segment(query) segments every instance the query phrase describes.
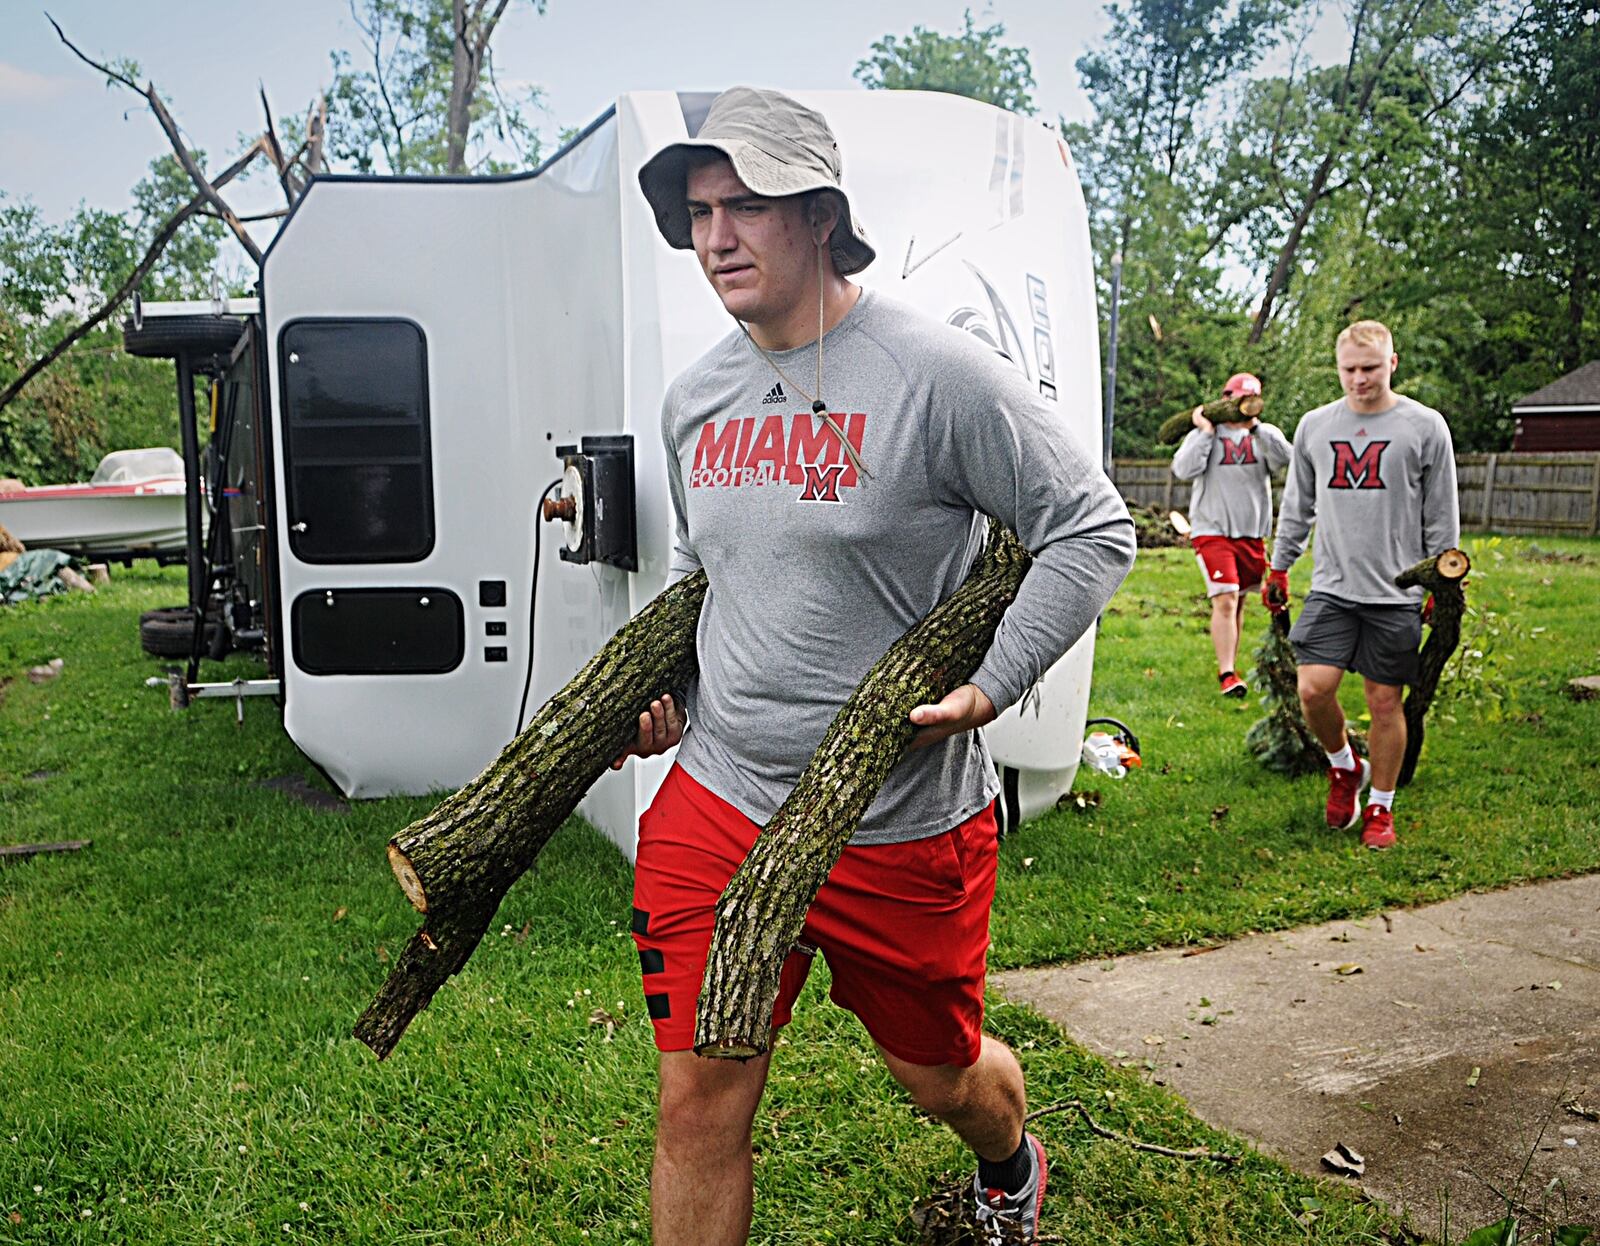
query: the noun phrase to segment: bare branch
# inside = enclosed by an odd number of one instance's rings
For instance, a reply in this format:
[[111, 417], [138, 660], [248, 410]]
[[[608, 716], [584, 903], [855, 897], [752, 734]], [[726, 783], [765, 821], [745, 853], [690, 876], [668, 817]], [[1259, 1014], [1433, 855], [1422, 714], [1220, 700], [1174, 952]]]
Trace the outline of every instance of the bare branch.
[[[280, 219], [288, 216], [292, 209], [284, 208], [238, 217], [243, 222], [248, 223]], [[207, 208], [201, 210], [196, 214], [213, 219], [223, 219], [213, 210]]]
[[315, 176], [322, 171], [323, 151], [326, 129], [326, 119], [327, 109], [326, 96], [319, 94], [314, 106], [308, 110], [307, 123], [307, 136], [300, 150], [306, 154], [302, 166], [310, 176]]
[[259, 94], [266, 122], [264, 137], [268, 155], [276, 168], [287, 205], [292, 207], [300, 191], [291, 172], [291, 161], [286, 159], [276, 132], [271, 108], [263, 85], [258, 82]]
[[140, 94], [144, 93], [138, 85], [121, 73], [88, 57], [67, 38], [59, 24], [46, 12], [46, 16], [62, 41], [78, 58], [93, 68], [105, 74], [109, 80], [117, 82]]
[[63, 43], [84, 62], [144, 97], [167, 135], [179, 161], [204, 198], [214, 206], [252, 259], [259, 265], [262, 253], [198, 166], [152, 83], [141, 88], [119, 72], [88, 57], [70, 41], [54, 19], [49, 18]]
[[[70, 333], [59, 341], [0, 392], [0, 410], [4, 409], [34, 378], [105, 319], [128, 298], [149, 273], [165, 248], [185, 221], [202, 211], [208, 201], [203, 194], [197, 194], [165, 223], [155, 237], [140, 262], [104, 304]], [[245, 169], [262, 150], [260, 139], [218, 177], [213, 186], [224, 186]]]
[[181, 163], [204, 197], [218, 212], [255, 263], [259, 265], [263, 258], [262, 253], [231, 209], [220, 196], [201, 170], [181, 138], [175, 123], [151, 85], [145, 94], [158, 120], [167, 134]]

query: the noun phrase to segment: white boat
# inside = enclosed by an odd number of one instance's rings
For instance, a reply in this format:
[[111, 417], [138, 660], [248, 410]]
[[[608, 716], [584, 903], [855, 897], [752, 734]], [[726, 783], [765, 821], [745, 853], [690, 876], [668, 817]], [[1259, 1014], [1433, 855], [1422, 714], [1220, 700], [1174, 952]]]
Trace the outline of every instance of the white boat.
[[181, 456], [169, 447], [118, 450], [104, 456], [89, 482], [38, 486], [0, 494], [0, 524], [30, 549], [56, 549], [76, 555], [99, 557], [180, 555], [186, 547], [184, 466]]

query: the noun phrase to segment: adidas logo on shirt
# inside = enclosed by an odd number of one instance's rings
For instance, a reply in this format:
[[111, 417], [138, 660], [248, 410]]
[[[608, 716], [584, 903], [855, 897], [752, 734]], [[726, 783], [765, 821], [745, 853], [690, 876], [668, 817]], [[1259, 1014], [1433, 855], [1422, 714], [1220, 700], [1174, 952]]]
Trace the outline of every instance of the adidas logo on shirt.
[[787, 402], [787, 398], [781, 384], [777, 382], [762, 400], [763, 405], [770, 404], [781, 404]]

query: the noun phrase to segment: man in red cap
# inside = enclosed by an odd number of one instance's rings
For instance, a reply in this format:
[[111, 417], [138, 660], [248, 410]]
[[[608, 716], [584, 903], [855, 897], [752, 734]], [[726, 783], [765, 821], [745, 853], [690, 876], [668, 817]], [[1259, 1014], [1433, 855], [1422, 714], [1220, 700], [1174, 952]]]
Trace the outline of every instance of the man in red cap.
[[972, 1207], [983, 1243], [1034, 1241], [1047, 1174], [1043, 1147], [1026, 1131], [1023, 1071], [1007, 1046], [983, 1032], [983, 990], [996, 863], [995, 774], [978, 729], [1011, 704], [1087, 629], [1133, 563], [1132, 523], [1113, 485], [1067, 433], [1067, 423], [1014, 368], [975, 339], [849, 279], [875, 257], [842, 186], [838, 145], [820, 114], [779, 93], [734, 87], [716, 98], [695, 138], [667, 146], [640, 169], [640, 182], [667, 245], [692, 252], [733, 323], [728, 334], [668, 387], [661, 420], [676, 530], [671, 576], [703, 568], [710, 584], [697, 629], [698, 677], [642, 715], [634, 752], [647, 756], [679, 744], [676, 762], [640, 823], [632, 917], [646, 1002], [659, 1050], [659, 1109], [650, 1202], [655, 1246], [734, 1246], [747, 1240], [752, 1218], [752, 1123], [766, 1083], [771, 1052], [744, 1062], [700, 1058], [693, 1050], [696, 1004], [719, 895], [766, 821], [788, 795], [839, 708], [888, 647], [963, 582], [992, 514], [1016, 532], [1035, 560], [970, 683], [909, 714], [916, 733], [808, 911], [803, 936], [784, 966], [773, 1024], [785, 1023], [816, 954], [830, 965], [830, 998], [856, 1015], [900, 1085], [976, 1152]]
[[[1292, 446], [1281, 430], [1254, 417], [1214, 425], [1195, 409], [1193, 425], [1174, 457], [1171, 470], [1177, 479], [1193, 481], [1189, 511], [1191, 538], [1211, 602], [1210, 632], [1218, 666], [1220, 694], [1242, 699], [1248, 687], [1235, 670], [1246, 597], [1258, 587], [1267, 567], [1263, 540], [1272, 527], [1271, 473], [1287, 465]], [[1224, 398], [1262, 394], [1261, 380], [1249, 373], [1235, 373], [1223, 387]]]

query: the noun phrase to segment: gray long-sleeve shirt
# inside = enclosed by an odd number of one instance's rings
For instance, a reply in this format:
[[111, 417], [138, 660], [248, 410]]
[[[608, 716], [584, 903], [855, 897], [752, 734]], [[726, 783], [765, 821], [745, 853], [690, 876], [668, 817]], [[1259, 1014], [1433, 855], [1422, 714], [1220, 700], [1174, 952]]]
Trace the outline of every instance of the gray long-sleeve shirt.
[[1227, 423], [1216, 425], [1211, 434], [1194, 427], [1174, 455], [1171, 469], [1176, 479], [1193, 481], [1188, 516], [1193, 536], [1219, 535], [1234, 538], [1266, 538], [1272, 525], [1271, 473], [1286, 467], [1292, 452], [1289, 440], [1277, 426], [1260, 422], [1253, 428]]
[[1365, 415], [1354, 412], [1343, 399], [1306, 413], [1297, 427], [1272, 557], [1274, 570], [1288, 570], [1299, 556], [1315, 522], [1314, 567], [1311, 590], [1361, 604], [1402, 605], [1421, 602], [1423, 589], [1400, 590], [1392, 582], [1397, 573], [1460, 542], [1454, 451], [1448, 426], [1441, 413], [1397, 394], [1395, 404], [1383, 413]]
[[[1063, 409], [1039, 396], [1021, 372], [970, 336], [870, 290], [824, 338], [824, 397], [870, 475], [861, 477], [834, 436], [736, 330], [678, 378], [665, 396], [663, 428], [677, 528], [673, 575], [704, 566], [710, 583], [697, 634], [700, 668], [678, 761], [694, 778], [755, 820], [765, 822], [787, 795], [840, 707], [870, 668], [902, 634], [959, 586], [980, 550], [988, 514], [1012, 528], [1036, 559], [973, 679], [1000, 711], [1012, 704], [1090, 625], [1132, 565], [1135, 538], [1126, 507], [1098, 463], [1067, 434]], [[891, 843], [939, 834], [981, 810], [998, 789], [982, 736], [968, 732], [906, 755], [868, 810], [853, 843]], [[772, 354], [783, 371], [803, 384], [815, 373], [815, 344]]]

